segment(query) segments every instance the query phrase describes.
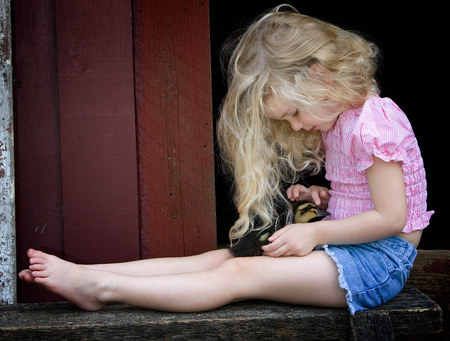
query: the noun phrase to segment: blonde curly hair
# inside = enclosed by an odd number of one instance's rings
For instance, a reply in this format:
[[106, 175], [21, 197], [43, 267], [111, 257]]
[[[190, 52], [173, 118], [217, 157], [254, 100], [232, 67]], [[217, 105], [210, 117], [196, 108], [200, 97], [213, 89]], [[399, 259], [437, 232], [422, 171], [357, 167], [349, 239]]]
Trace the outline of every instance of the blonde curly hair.
[[320, 132], [293, 131], [287, 122], [271, 120], [268, 116], [265, 100], [269, 95], [281, 96], [293, 102], [301, 111], [311, 112], [313, 108], [325, 108], [332, 103], [339, 103], [347, 108], [360, 106], [368, 97], [378, 94], [378, 88], [374, 76], [376, 71], [378, 51], [376, 46], [356, 34], [319, 20], [299, 13], [290, 5], [281, 5], [263, 15], [252, 24], [233, 42], [224, 48], [229, 55], [227, 71], [228, 90], [223, 102], [217, 127], [218, 139], [223, 161], [234, 177], [234, 199], [240, 216], [230, 230], [230, 242], [238, 240], [249, 230], [268, 228], [277, 217], [277, 203], [284, 200], [282, 183], [292, 183], [298, 180], [297, 174], [305, 171], [318, 172], [323, 164], [324, 158]]

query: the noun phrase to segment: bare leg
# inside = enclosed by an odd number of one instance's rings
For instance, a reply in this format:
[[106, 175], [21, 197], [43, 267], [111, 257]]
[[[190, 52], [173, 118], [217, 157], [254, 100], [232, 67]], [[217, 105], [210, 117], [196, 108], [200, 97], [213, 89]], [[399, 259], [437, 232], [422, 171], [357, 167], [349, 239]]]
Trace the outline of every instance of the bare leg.
[[147, 259], [129, 262], [106, 264], [83, 265], [91, 269], [114, 272], [115, 273], [133, 276], [143, 276], [158, 275], [205, 271], [216, 267], [228, 259], [232, 258], [232, 256], [228, 249], [220, 249], [211, 251], [198, 255], [183, 257], [172, 257]]
[[91, 269], [66, 262], [56, 257], [38, 251], [30, 260], [32, 270], [25, 270], [19, 275], [22, 279], [40, 284], [71, 301], [84, 309], [91, 310], [99, 309], [108, 302], [120, 302], [152, 309], [174, 311], [202, 311], [212, 309], [234, 301], [256, 298], [299, 304], [341, 307], [345, 307], [345, 292], [339, 288], [337, 270], [333, 261], [321, 250], [304, 257], [289, 257], [273, 258], [269, 257], [231, 258], [215, 268], [206, 271], [156, 276], [132, 276]]

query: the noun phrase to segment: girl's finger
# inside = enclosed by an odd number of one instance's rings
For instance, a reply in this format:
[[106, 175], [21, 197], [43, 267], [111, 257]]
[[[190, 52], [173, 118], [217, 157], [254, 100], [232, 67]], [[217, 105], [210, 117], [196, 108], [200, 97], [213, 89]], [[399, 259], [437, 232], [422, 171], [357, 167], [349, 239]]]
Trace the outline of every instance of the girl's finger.
[[274, 257], [279, 257], [283, 255], [288, 251], [285, 243], [279, 247], [273, 250], [269, 251], [265, 251], [262, 255]]
[[266, 252], [272, 252], [279, 248], [282, 244], [283, 243], [279, 243], [276, 241], [269, 244], [265, 245], [262, 246], [261, 249]]
[[324, 189], [325, 190], [320, 191], [320, 197], [324, 200], [328, 200], [330, 197], [330, 195], [328, 191]]
[[292, 200], [294, 199], [294, 195], [293, 193], [294, 187], [292, 186], [288, 188], [287, 191], [287, 195], [288, 199]]
[[286, 226], [278, 230], [271, 235], [268, 239], [268, 241], [273, 242], [283, 235], [283, 234], [289, 230], [291, 225], [286, 225]]
[[314, 203], [318, 206], [321, 204], [321, 200], [319, 194], [319, 192], [314, 191], [311, 193], [311, 197]]

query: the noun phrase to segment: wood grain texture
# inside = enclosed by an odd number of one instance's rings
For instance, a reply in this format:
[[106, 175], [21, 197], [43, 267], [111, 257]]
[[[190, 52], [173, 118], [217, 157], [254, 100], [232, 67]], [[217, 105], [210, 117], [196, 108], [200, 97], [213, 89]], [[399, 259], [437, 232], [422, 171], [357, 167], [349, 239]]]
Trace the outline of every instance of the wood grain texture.
[[408, 284], [415, 286], [441, 306], [443, 312], [444, 330], [442, 334], [442, 340], [450, 340], [450, 250], [425, 250], [419, 249], [418, 254], [415, 261], [408, 280]]
[[[98, 312], [84, 312], [69, 303], [37, 304], [23, 304], [0, 309], [0, 336], [7, 340], [21, 340], [30, 338], [52, 340], [101, 340], [124, 339], [161, 340], [178, 339], [187, 340], [347, 340], [352, 338], [352, 328], [348, 309], [328, 309], [276, 303], [265, 301], [245, 301], [225, 306], [211, 311], [198, 313], [180, 313], [160, 312], [116, 304], [109, 306]], [[395, 340], [430, 340], [439, 335], [442, 325], [439, 306], [415, 288], [407, 287], [399, 296], [382, 306], [363, 313], [362, 319], [372, 314], [390, 319]], [[379, 319], [371, 319], [371, 324], [379, 329]]]
[[0, 0], [0, 114], [0, 226], [0, 304], [11, 304], [16, 302], [16, 260], [15, 256], [16, 250], [16, 242], [15, 223], [16, 219], [15, 210], [15, 183], [13, 123], [13, 112], [12, 67], [12, 42], [10, 8], [10, 1]]
[[[58, 77], [56, 57], [56, 39], [54, 1], [40, 0], [34, 1], [18, 0], [14, 2], [13, 20], [16, 24], [13, 31], [15, 40], [13, 57], [15, 86], [14, 93], [14, 100], [16, 155], [16, 182], [17, 242], [17, 265], [19, 270], [28, 267], [27, 248], [34, 248], [49, 251], [59, 256], [64, 254], [60, 150], [58, 90]], [[41, 300], [54, 300], [56, 296], [40, 288], [31, 289], [27, 283], [18, 281], [19, 302], [33, 302]]]
[[446, 307], [450, 307], [450, 250], [423, 250], [419, 249], [418, 254], [415, 261], [408, 280], [408, 283], [417, 287], [437, 302]]
[[135, 121], [132, 34], [131, 2], [127, 0], [116, 0], [80, 1], [62, 0], [56, 2], [56, 19], [61, 141], [61, 153], [64, 223], [64, 239], [66, 259], [82, 262], [114, 262], [139, 259], [139, 242]]
[[[31, 247], [53, 253], [68, 260], [85, 263], [117, 262], [159, 256], [189, 255], [216, 248], [214, 181], [209, 42], [208, 1], [131, 1], [127, 0], [33, 1], [16, 0], [14, 6], [15, 37], [16, 105], [18, 160], [18, 218], [20, 270], [27, 266], [26, 250]], [[61, 299], [21, 282], [22, 301], [30, 302]]]
[[134, 11], [134, 38], [137, 126], [138, 137], [141, 226], [141, 258], [191, 255], [209, 250], [216, 247], [212, 121], [209, 38], [208, 1], [139, 1], [133, 1]]

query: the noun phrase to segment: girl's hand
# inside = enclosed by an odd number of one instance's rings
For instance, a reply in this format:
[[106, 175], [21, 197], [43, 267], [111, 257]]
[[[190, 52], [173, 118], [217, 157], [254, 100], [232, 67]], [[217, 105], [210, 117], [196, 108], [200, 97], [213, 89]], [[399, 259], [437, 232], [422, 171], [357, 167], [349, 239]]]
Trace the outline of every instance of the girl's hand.
[[328, 202], [330, 198], [330, 195], [327, 188], [319, 186], [311, 186], [308, 188], [302, 185], [293, 185], [288, 188], [287, 193], [287, 197], [292, 201], [302, 201], [300, 200], [310, 201], [314, 202], [320, 209], [326, 210], [328, 206]]
[[307, 224], [295, 224], [289, 225], [277, 231], [268, 239], [270, 244], [262, 246], [263, 254], [265, 256], [277, 257], [284, 256], [304, 256], [310, 253], [317, 245], [317, 243], [314, 228], [315, 223], [309, 223]]

